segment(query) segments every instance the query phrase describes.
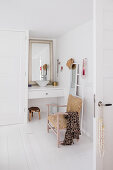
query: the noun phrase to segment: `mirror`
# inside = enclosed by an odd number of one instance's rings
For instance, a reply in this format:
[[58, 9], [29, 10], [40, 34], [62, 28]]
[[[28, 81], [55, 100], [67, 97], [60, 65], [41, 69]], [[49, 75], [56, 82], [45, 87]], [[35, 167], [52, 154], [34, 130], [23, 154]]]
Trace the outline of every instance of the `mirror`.
[[52, 80], [52, 63], [53, 47], [53, 41], [51, 40], [30, 40], [29, 45], [30, 45], [29, 52], [29, 83], [32, 84], [36, 84], [37, 79], [38, 80], [42, 80], [51, 82]]

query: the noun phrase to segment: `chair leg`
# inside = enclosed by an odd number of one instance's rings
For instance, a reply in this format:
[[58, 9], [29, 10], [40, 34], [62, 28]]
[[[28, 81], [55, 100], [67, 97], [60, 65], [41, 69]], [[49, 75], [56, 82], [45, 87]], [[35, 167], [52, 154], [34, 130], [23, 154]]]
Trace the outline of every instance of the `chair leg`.
[[40, 119], [40, 112], [38, 112], [39, 114], [39, 121]]
[[48, 115], [49, 117], [49, 106], [48, 104], [48, 108], [47, 117], [47, 131], [49, 134], [49, 128], [50, 130], [48, 123], [49, 125]]
[[60, 141], [59, 140], [59, 131], [57, 131], [57, 147], [59, 148]]
[[31, 121], [31, 111], [29, 111], [29, 121]]
[[47, 131], [49, 134], [49, 129], [50, 129], [48, 124], [49, 122], [48, 120], [47, 122]]
[[59, 115], [57, 115], [57, 147], [59, 148], [60, 141], [60, 137], [59, 124]]

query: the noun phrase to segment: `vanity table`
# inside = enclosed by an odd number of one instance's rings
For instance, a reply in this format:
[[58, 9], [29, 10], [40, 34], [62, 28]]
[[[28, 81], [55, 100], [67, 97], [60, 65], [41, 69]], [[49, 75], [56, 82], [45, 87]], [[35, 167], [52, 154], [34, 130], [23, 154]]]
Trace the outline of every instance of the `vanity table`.
[[60, 87], [56, 86], [58, 87], [50, 86], [43, 87], [35, 86], [31, 86], [33, 87], [29, 87], [28, 92], [28, 99], [33, 99], [48, 98], [52, 98], [57, 97], [55, 98], [60, 97], [64, 97], [65, 93], [64, 90], [65, 89]]

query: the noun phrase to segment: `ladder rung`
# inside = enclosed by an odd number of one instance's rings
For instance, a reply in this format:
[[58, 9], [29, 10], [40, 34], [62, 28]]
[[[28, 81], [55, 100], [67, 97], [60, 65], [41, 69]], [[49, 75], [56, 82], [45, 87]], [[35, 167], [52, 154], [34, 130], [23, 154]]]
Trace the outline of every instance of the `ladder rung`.
[[76, 84], [74, 85], [82, 87], [82, 85]]
[[74, 63], [72, 64], [81, 65], [81, 63], [75, 63], [77, 62]]

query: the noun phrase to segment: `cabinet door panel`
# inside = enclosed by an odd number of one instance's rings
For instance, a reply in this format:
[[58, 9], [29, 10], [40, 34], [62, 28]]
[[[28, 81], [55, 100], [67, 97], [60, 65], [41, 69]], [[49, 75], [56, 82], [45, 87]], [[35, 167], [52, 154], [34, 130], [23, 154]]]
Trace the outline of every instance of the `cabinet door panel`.
[[19, 123], [23, 123], [24, 119], [24, 100], [25, 82], [25, 52], [26, 50], [25, 32], [13, 31], [0, 31], [0, 125], [14, 124]]

